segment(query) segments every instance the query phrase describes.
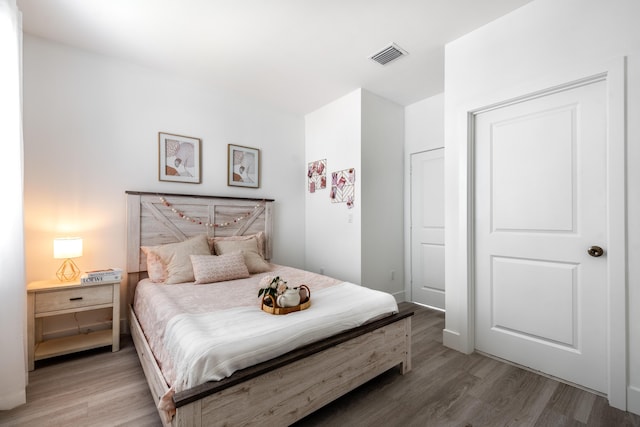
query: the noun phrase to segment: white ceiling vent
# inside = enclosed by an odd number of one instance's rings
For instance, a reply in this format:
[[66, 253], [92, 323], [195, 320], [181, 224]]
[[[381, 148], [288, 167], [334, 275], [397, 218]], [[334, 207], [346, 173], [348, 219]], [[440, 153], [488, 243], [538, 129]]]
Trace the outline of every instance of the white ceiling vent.
[[403, 56], [408, 55], [408, 52], [401, 48], [397, 45], [395, 43], [391, 43], [380, 51], [370, 56], [369, 59], [370, 59], [382, 65], [385, 65]]

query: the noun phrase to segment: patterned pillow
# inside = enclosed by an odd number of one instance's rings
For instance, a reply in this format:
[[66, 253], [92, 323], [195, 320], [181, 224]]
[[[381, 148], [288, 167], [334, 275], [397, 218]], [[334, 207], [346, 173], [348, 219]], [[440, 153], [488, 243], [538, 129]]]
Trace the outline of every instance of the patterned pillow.
[[221, 255], [240, 251], [244, 256], [245, 263], [250, 273], [258, 273], [270, 271], [271, 267], [263, 258], [259, 253], [256, 239], [251, 239], [247, 240], [231, 240], [215, 241], [214, 244], [216, 254]]
[[152, 252], [160, 258], [165, 267], [166, 275], [164, 283], [171, 284], [190, 282], [194, 282], [194, 275], [190, 255], [212, 255], [205, 234], [193, 237], [182, 242], [168, 244], [151, 247], [146, 247], [146, 253]]
[[167, 276], [166, 267], [159, 255], [152, 250], [151, 247], [140, 247], [146, 256], [147, 272], [151, 281], [157, 283], [161, 283], [165, 281]]
[[250, 277], [250, 275], [241, 252], [237, 252], [218, 256], [212, 255], [192, 255], [190, 256], [195, 278], [195, 284], [211, 283]]

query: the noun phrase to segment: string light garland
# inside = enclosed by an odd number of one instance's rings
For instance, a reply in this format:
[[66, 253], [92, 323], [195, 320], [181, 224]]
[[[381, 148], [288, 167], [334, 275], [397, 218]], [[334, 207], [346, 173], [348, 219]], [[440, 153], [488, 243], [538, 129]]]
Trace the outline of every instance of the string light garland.
[[[209, 228], [227, 227], [231, 225], [242, 221], [250, 217], [254, 213], [252, 212], [248, 212], [244, 215], [236, 218], [234, 218], [232, 222], [218, 223], [211, 223], [194, 218], [192, 218], [185, 214], [184, 212], [177, 209], [168, 201], [164, 197], [160, 197], [160, 200], [164, 206], [168, 207], [172, 212], [176, 214], [181, 218], [187, 221], [189, 221], [195, 224], [203, 225]], [[255, 211], [263, 207], [261, 204], [257, 204], [254, 208]]]

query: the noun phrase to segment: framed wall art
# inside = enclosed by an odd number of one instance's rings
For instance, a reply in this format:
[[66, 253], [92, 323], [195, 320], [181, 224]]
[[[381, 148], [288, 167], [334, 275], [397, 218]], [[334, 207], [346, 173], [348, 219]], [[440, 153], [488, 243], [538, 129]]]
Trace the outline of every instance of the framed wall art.
[[354, 207], [355, 197], [355, 168], [351, 168], [340, 171], [332, 172], [332, 183], [329, 197], [333, 203], [347, 203], [347, 208], [351, 209]]
[[159, 181], [166, 181], [200, 184], [202, 179], [201, 166], [201, 139], [179, 135], [165, 133], [159, 132]]
[[260, 151], [259, 149], [230, 144], [228, 146], [228, 185], [231, 186], [258, 188], [260, 184]]
[[308, 176], [308, 189], [309, 193], [314, 193], [318, 190], [325, 189], [327, 180], [326, 179], [326, 170], [327, 160], [323, 159], [308, 163], [307, 178]]

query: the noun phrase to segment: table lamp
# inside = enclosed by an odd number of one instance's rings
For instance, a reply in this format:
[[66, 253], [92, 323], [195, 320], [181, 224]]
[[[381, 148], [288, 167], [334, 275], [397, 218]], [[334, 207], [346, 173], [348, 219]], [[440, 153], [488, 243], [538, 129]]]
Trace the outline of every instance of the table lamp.
[[66, 238], [58, 238], [54, 239], [54, 259], [64, 259], [64, 261], [57, 271], [56, 275], [59, 280], [65, 282], [74, 280], [80, 275], [80, 271], [76, 264], [73, 262], [72, 258], [76, 258], [82, 256], [82, 239], [77, 237], [70, 237]]

